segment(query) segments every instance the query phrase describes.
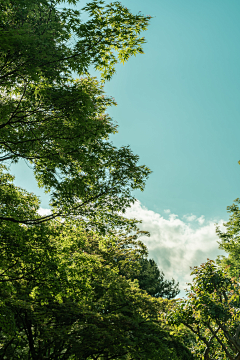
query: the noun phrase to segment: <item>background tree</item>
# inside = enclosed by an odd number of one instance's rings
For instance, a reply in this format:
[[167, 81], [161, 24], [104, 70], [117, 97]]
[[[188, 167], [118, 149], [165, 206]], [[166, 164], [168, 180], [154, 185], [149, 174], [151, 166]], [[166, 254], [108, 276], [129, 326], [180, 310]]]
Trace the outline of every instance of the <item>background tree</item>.
[[180, 291], [178, 287], [179, 283], [175, 283], [175, 280], [173, 279], [170, 281], [164, 279], [164, 272], [160, 271], [156, 262], [152, 259], [142, 258], [139, 262], [140, 266], [140, 270], [139, 274], [133, 277], [138, 280], [140, 288], [147, 291], [148, 294], [152, 296], [157, 298], [159, 297], [164, 298], [171, 299], [177, 296]]
[[[146, 255], [146, 248], [136, 237], [130, 236], [126, 238], [115, 234], [102, 236], [92, 230], [87, 232], [84, 221], [67, 219], [63, 223], [52, 220], [38, 225], [24, 225], [17, 223], [2, 222], [1, 233], [5, 251], [0, 262], [1, 275], [0, 358], [5, 359], [96, 359], [102, 357], [106, 359], [191, 359], [191, 355], [181, 341], [166, 329], [159, 315], [164, 305], [161, 301], [149, 296], [139, 289], [136, 282], [132, 282], [120, 274], [123, 268], [129, 275], [138, 269], [138, 260]], [[19, 195], [18, 211], [36, 211], [38, 203], [34, 196], [18, 188], [16, 195]], [[12, 229], [8, 238], [6, 232], [11, 225]], [[19, 250], [14, 249], [19, 244]], [[122, 262], [116, 261], [120, 257]]]
[[232, 278], [225, 272], [217, 267], [213, 260], [208, 260], [208, 262], [198, 267], [194, 267], [192, 273], [195, 277], [187, 293], [187, 299], [180, 299], [176, 304], [172, 311], [167, 316], [169, 324], [182, 325], [190, 329], [197, 339], [192, 345], [192, 351], [198, 359], [211, 360], [219, 359], [230, 360], [235, 360], [240, 359], [240, 327], [239, 323], [240, 319], [239, 308], [239, 302], [240, 290], [239, 283], [236, 278]]
[[239, 278], [240, 274], [240, 261], [239, 263], [240, 257], [240, 211], [239, 206], [240, 200], [239, 198], [234, 201], [233, 205], [228, 207], [227, 209], [230, 214], [229, 220], [224, 224], [225, 230], [221, 231], [219, 227], [217, 227], [217, 232], [219, 239], [219, 248], [226, 252], [227, 256], [219, 256], [217, 260], [217, 264], [223, 269], [227, 269], [228, 273], [232, 276]]

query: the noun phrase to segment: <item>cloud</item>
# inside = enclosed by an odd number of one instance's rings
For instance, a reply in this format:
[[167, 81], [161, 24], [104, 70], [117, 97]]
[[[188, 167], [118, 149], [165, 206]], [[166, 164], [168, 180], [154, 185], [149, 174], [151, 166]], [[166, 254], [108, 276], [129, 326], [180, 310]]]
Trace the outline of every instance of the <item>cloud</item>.
[[187, 216], [189, 215], [184, 215], [183, 218], [187, 220], [189, 222], [196, 220], [197, 216], [196, 218], [196, 215], [190, 214], [192, 215]]
[[171, 212], [170, 209], [167, 209], [163, 211], [166, 213], [167, 214]]
[[200, 216], [202, 217], [197, 218], [197, 216], [192, 214], [190, 215], [184, 215], [183, 218], [185, 220], [188, 222], [190, 222], [197, 221], [201, 226], [205, 221], [205, 219], [203, 215]]
[[[154, 259], [157, 263], [160, 269], [165, 273], [165, 277], [169, 280], [173, 278], [178, 281], [181, 292], [178, 296], [185, 296], [184, 290], [187, 286], [186, 283], [192, 282], [190, 267], [197, 266], [204, 262], [209, 258], [215, 260], [218, 255], [223, 255], [224, 251], [218, 249], [217, 236], [215, 232], [215, 225], [216, 221], [206, 221], [203, 215], [200, 218], [192, 214], [184, 215], [180, 220], [178, 215], [174, 214], [168, 209], [164, 211], [164, 216], [146, 208], [138, 201], [128, 209], [124, 215], [129, 218], [135, 218], [143, 221], [139, 226], [143, 230], [150, 231], [151, 237], [142, 236], [141, 240], [147, 245], [149, 253], [149, 257]], [[52, 210], [40, 208], [38, 212], [41, 215], [49, 215]], [[218, 224], [223, 231], [223, 224], [224, 220], [219, 220]]]
[[50, 215], [51, 214], [51, 210], [49, 209], [39, 208], [39, 210], [37, 211], [39, 215], [44, 216]]
[[[187, 287], [186, 283], [191, 282], [190, 267], [197, 266], [204, 262], [209, 258], [215, 260], [218, 255], [223, 255], [224, 251], [218, 249], [217, 236], [215, 232], [215, 225], [216, 221], [210, 221], [206, 222], [203, 215], [198, 218], [194, 214], [182, 216], [182, 221], [177, 215], [165, 210], [165, 217], [144, 207], [138, 200], [132, 207], [128, 209], [125, 215], [130, 218], [136, 218], [143, 221], [139, 227], [143, 230], [149, 231], [151, 235], [150, 238], [146, 237], [142, 237], [142, 241], [147, 245], [149, 252], [149, 257], [154, 259], [165, 274], [166, 279], [173, 278], [179, 282], [181, 292], [180, 296], [185, 295], [183, 290]], [[223, 220], [219, 220], [218, 224], [223, 230]]]
[[205, 221], [203, 214], [202, 216], [197, 219], [197, 220], [201, 226]]

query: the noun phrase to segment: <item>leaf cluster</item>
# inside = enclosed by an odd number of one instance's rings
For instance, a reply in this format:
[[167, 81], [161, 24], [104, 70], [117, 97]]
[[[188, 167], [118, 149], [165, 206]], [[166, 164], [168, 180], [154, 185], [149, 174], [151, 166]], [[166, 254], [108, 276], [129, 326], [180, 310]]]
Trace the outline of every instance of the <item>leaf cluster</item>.
[[236, 360], [240, 355], [240, 342], [239, 335], [240, 331], [239, 320], [240, 320], [239, 305], [240, 287], [236, 278], [232, 278], [225, 272], [217, 267], [213, 260], [209, 260], [205, 263], [198, 267], [194, 267], [192, 273], [194, 276], [193, 284], [189, 284], [191, 289], [187, 291], [187, 299], [180, 299], [177, 303], [175, 309], [168, 315], [168, 320], [171, 324], [180, 325], [182, 324], [189, 329], [196, 337], [196, 341], [192, 348], [193, 353], [195, 353], [196, 358], [208, 360], [213, 359], [225, 359]]
[[135, 274], [134, 279], [137, 279], [139, 283], [139, 287], [144, 290], [146, 290], [148, 294], [154, 297], [159, 298], [159, 297], [163, 298], [172, 299], [178, 295], [180, 291], [178, 287], [179, 283], [176, 283], [174, 279], [170, 280], [164, 280], [164, 272], [160, 271], [156, 262], [152, 259], [141, 258], [139, 262], [140, 268], [139, 275]]
[[[114, 359], [187, 359], [188, 351], [181, 343], [180, 339], [172, 335], [164, 325], [159, 314], [163, 311], [164, 305], [161, 301], [150, 296], [139, 288], [137, 282], [126, 278], [138, 270], [138, 261], [147, 254], [144, 246], [136, 237], [110, 233], [104, 236], [92, 230], [87, 231], [85, 222], [81, 220], [66, 219], [63, 223], [53, 219], [39, 224], [27, 225], [10, 222], [1, 222], [1, 251], [3, 255], [0, 260], [0, 296], [1, 301], [0, 334], [0, 356], [4, 359], [92, 359], [104, 357]], [[19, 211], [32, 211], [37, 215], [39, 203], [36, 197], [19, 188], [14, 188]], [[2, 182], [7, 178], [11, 190], [11, 179], [5, 170], [2, 174]]]
[[[138, 35], [146, 28], [150, 18], [142, 15], [133, 15], [117, 1], [105, 6], [102, 1], [92, 1], [82, 11], [88, 13], [89, 19], [84, 24], [81, 19], [81, 12], [68, 8], [60, 9], [57, 1], [1, 0], [0, 32], [0, 159], [1, 163], [17, 163], [21, 158], [31, 164], [39, 186], [44, 187], [45, 191], [50, 193], [52, 210], [51, 218], [76, 216], [88, 219], [90, 229], [94, 226], [103, 232], [115, 227], [123, 228], [128, 221], [119, 216], [119, 212], [123, 211], [135, 201], [131, 190], [138, 189], [143, 190], [150, 171], [147, 167], [138, 165], [138, 156], [133, 154], [128, 146], [117, 149], [109, 140], [109, 136], [117, 131], [116, 125], [106, 112], [108, 107], [116, 104], [115, 100], [104, 95], [103, 86], [94, 78], [90, 77], [88, 72], [90, 64], [99, 70], [105, 80], [110, 78], [114, 72], [117, 59], [126, 61], [130, 56], [142, 52], [141, 47], [145, 40]], [[1, 216], [0, 220], [20, 222], [24, 224], [36, 223], [36, 219], [19, 215], [13, 219], [7, 216]], [[72, 72], [77, 73], [80, 78], [74, 80]], [[115, 52], [108, 54], [113, 47]], [[37, 223], [50, 219], [44, 218]], [[74, 38], [73, 44], [69, 41]]]

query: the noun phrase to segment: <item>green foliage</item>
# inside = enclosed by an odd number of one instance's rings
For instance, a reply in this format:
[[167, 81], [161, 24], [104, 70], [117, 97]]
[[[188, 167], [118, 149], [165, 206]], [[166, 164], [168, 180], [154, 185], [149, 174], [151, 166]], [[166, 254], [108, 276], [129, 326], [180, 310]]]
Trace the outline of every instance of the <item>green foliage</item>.
[[176, 302], [176, 305], [171, 312], [167, 316], [169, 324], [178, 326], [183, 325], [189, 329], [195, 335], [195, 339], [189, 347], [192, 347], [192, 351], [197, 359], [211, 360], [222, 359], [229, 360], [238, 359], [240, 356], [240, 342], [239, 337], [240, 329], [239, 320], [240, 322], [239, 305], [240, 287], [236, 278], [232, 278], [225, 272], [217, 267], [213, 260], [207, 262], [198, 267], [194, 267], [192, 273], [195, 277], [187, 293], [187, 299], [181, 299]]
[[[139, 269], [139, 263], [147, 254], [146, 248], [138, 239], [142, 232], [137, 229], [137, 219], [129, 220], [120, 215], [135, 200], [131, 192], [136, 189], [143, 190], [150, 171], [147, 167], [138, 165], [138, 157], [127, 147], [115, 148], [108, 137], [117, 131], [116, 125], [106, 112], [108, 107], [116, 104], [114, 100], [104, 95], [103, 82], [112, 78], [117, 61], [124, 63], [131, 56], [143, 52], [142, 46], [145, 41], [139, 34], [147, 27], [150, 17], [132, 14], [117, 1], [105, 6], [103, 1], [92, 0], [80, 12], [69, 8], [60, 8], [61, 0], [0, 0], [0, 164], [11, 164], [23, 159], [31, 164], [38, 184], [50, 193], [52, 214], [45, 216], [39, 216], [39, 200], [35, 195], [15, 186], [6, 166], [0, 165], [0, 359], [15, 360], [131, 359], [160, 360], [193, 359], [178, 335], [172, 334], [163, 317], [166, 306], [164, 300], [154, 298], [138, 287], [138, 281], [130, 281]], [[88, 74], [90, 65], [101, 72], [102, 84]], [[81, 18], [81, 12], [88, 13], [88, 20], [84, 23]], [[77, 73], [80, 79], [73, 79], [73, 72]], [[68, 4], [76, 4], [76, 0], [68, 0]], [[157, 273], [156, 281], [162, 276]]]
[[[164, 311], [164, 303], [160, 300], [155, 299], [139, 289], [136, 282], [132, 282], [120, 274], [124, 270], [128, 275], [138, 270], [138, 262], [146, 253], [146, 249], [137, 237], [112, 234], [102, 236], [92, 230], [87, 231], [85, 221], [67, 219], [63, 222], [52, 220], [36, 225], [25, 225], [14, 222], [1, 222], [0, 232], [1, 236], [0, 281], [1, 310], [0, 325], [0, 358], [6, 359], [87, 359], [99, 357], [117, 359], [186, 359], [187, 350], [178, 338], [170, 334], [159, 315]], [[33, 212], [37, 218], [38, 200], [34, 195], [13, 186], [11, 180], [5, 169], [1, 175], [1, 180], [12, 194], [12, 208], [14, 212], [16, 204], [19, 212]], [[2, 202], [6, 195], [3, 191]]]
[[223, 269], [227, 268], [228, 273], [232, 276], [239, 278], [240, 274], [240, 262], [239, 264], [240, 256], [240, 211], [239, 207], [240, 199], [236, 199], [233, 205], [227, 208], [229, 213], [230, 213], [230, 217], [228, 222], [224, 224], [225, 228], [225, 231], [221, 231], [219, 227], [217, 228], [217, 232], [219, 239], [219, 248], [224, 250], [229, 256], [219, 256], [217, 260], [218, 265]]
[[175, 280], [173, 279], [170, 281], [164, 279], [164, 272], [160, 271], [156, 262], [152, 259], [148, 259], [144, 258], [139, 261], [140, 266], [140, 270], [139, 274], [133, 277], [138, 280], [140, 288], [147, 291], [148, 294], [154, 297], [158, 298], [158, 297], [170, 299], [174, 298], [180, 291], [178, 287], [179, 283], [175, 283]]
[[[116, 1], [105, 6], [103, 1], [92, 0], [80, 11], [69, 8], [59, 8], [58, 4], [62, 1], [36, 0], [1, 0], [0, 4], [1, 52], [1, 79], [6, 87], [10, 87], [14, 84], [25, 79], [38, 81], [43, 77], [51, 82], [59, 82], [66, 81], [74, 71], [80, 75], [88, 74], [88, 69], [92, 65], [101, 72], [103, 80], [110, 79], [115, 71], [115, 65], [118, 61], [125, 62], [133, 55], [143, 52], [142, 46], [146, 40], [139, 35], [142, 31], [146, 30], [151, 16], [135, 15], [131, 14], [127, 8]], [[80, 14], [85, 11], [90, 19], [83, 24]], [[67, 3], [78, 3], [75, 1], [67, 1]]]
[[[146, 166], [138, 166], [138, 156], [134, 155], [129, 147], [115, 148], [109, 140], [109, 135], [116, 132], [116, 126], [106, 112], [108, 106], [116, 105], [114, 100], [104, 95], [103, 87], [96, 79], [89, 76], [88, 70], [91, 65], [101, 72], [103, 80], [110, 79], [115, 70], [116, 60], [125, 61], [131, 56], [142, 52], [143, 39], [138, 35], [145, 30], [150, 18], [142, 15], [133, 15], [118, 2], [104, 6], [103, 1], [92, 1], [82, 11], [88, 12], [89, 20], [83, 24], [80, 12], [69, 8], [57, 9], [58, 1], [20, 0], [0, 0], [1, 11], [0, 20], [0, 119], [0, 162], [16, 162], [23, 158], [31, 164], [38, 182], [51, 196], [52, 218], [60, 216], [64, 217], [75, 216], [87, 218], [89, 228], [94, 227], [103, 232], [112, 228], [133, 225], [137, 222], [124, 220], [119, 214], [135, 200], [130, 191], [143, 188], [150, 171]], [[39, 223], [50, 218], [38, 219], [17, 215], [12, 219], [0, 213], [0, 219], [28, 224]], [[79, 79], [73, 79], [72, 72], [78, 73]]]

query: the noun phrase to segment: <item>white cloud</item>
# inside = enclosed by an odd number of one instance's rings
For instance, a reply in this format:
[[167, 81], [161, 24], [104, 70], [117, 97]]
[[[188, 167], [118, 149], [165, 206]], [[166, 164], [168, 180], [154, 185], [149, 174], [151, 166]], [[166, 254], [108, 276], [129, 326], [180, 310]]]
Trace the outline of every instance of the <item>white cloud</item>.
[[196, 215], [190, 214], [192, 215], [184, 215], [183, 218], [187, 220], [189, 222], [196, 220], [197, 216], [196, 218]]
[[[165, 274], [165, 277], [169, 280], [173, 278], [178, 281], [181, 291], [180, 296], [184, 296], [184, 290], [187, 286], [186, 283], [191, 282], [190, 267], [199, 265], [207, 260], [207, 258], [216, 259], [217, 255], [221, 255], [225, 253], [218, 249], [217, 236], [215, 232], [215, 221], [210, 221], [206, 222], [203, 215], [198, 218], [194, 215], [185, 215], [180, 219], [168, 209], [164, 211], [166, 218], [155, 212], [146, 208], [138, 200], [133, 206], [126, 211], [125, 216], [129, 218], [135, 218], [143, 221], [139, 226], [143, 230], [150, 231], [151, 237], [142, 237], [141, 240], [147, 245], [149, 252], [149, 257], [154, 259]], [[51, 210], [40, 208], [38, 212], [41, 216], [51, 214]], [[224, 219], [217, 222], [222, 230]]]
[[188, 222], [190, 222], [197, 221], [201, 226], [205, 221], [204, 215], [201, 215], [201, 217], [197, 218], [197, 216], [192, 214], [190, 215], [184, 215], [183, 218], [185, 220]]
[[166, 213], [167, 214], [171, 212], [170, 209], [167, 209], [163, 211]]
[[[193, 214], [184, 216], [181, 221], [176, 214], [172, 214], [167, 211], [168, 219], [153, 211], [149, 210], [138, 201], [128, 210], [125, 215], [130, 218], [136, 218], [143, 221], [139, 227], [143, 230], [149, 231], [151, 235], [150, 238], [146, 237], [142, 237], [142, 241], [147, 245], [149, 252], [149, 257], [154, 259], [158, 264], [160, 268], [164, 272], [167, 279], [173, 278], [180, 282], [181, 296], [185, 295], [183, 291], [186, 287], [186, 283], [191, 282], [190, 267], [196, 266], [204, 262], [209, 258], [214, 260], [218, 256], [225, 253], [218, 249], [217, 236], [215, 232], [215, 221], [210, 221], [206, 222], [203, 215], [198, 218]], [[222, 228], [224, 220], [220, 220], [217, 224]]]
[[202, 216], [197, 219], [197, 220], [201, 226], [205, 221], [203, 214]]
[[39, 208], [39, 210], [37, 211], [39, 215], [44, 216], [50, 215], [51, 214], [51, 210], [49, 209]]

